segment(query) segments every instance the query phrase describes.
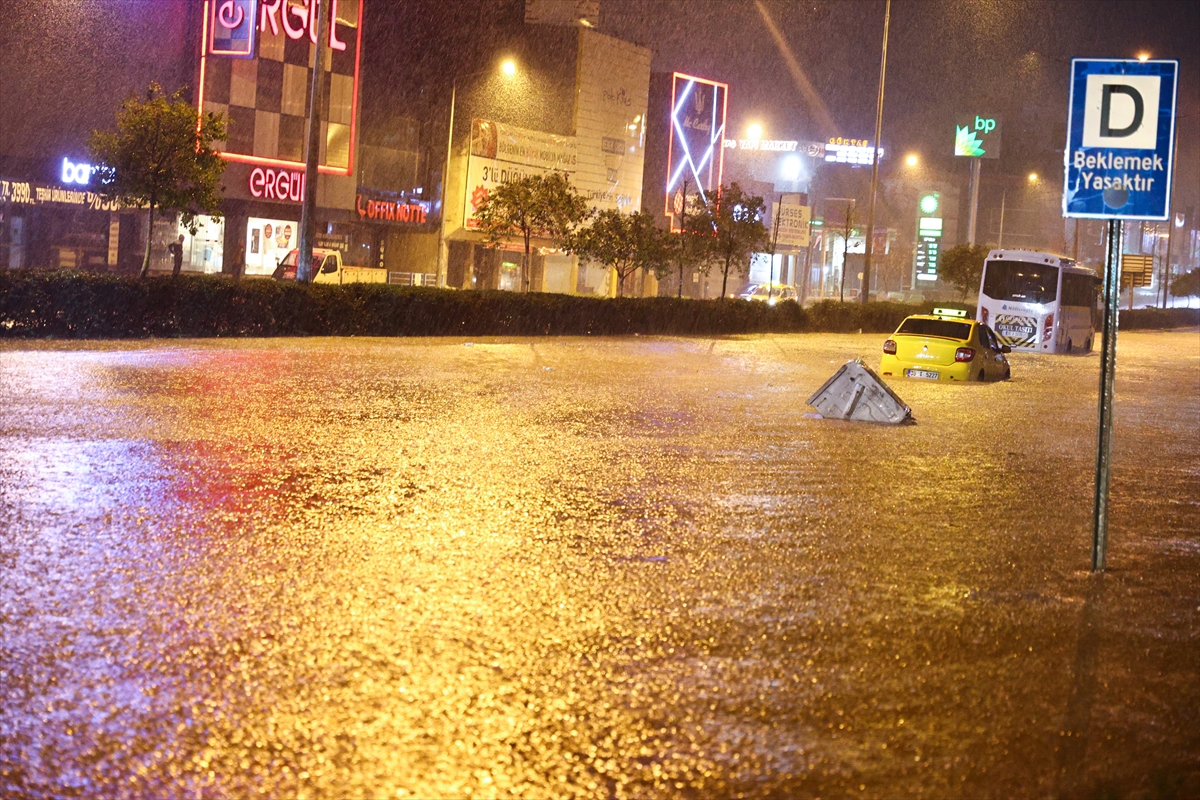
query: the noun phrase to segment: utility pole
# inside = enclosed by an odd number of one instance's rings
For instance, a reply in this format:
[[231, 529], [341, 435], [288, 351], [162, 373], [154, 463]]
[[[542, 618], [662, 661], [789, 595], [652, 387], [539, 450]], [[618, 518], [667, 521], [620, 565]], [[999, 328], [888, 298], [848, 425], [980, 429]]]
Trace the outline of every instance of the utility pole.
[[970, 205], [968, 227], [968, 245], [973, 247], [976, 242], [976, 230], [981, 158], [974, 156], [971, 160], [970, 195]]
[[773, 222], [773, 228], [769, 251], [770, 262], [769, 267], [768, 296], [768, 303], [771, 299], [773, 294], [773, 287], [775, 280], [775, 268], [774, 264], [775, 252], [777, 247], [781, 213], [782, 207], [783, 193], [781, 193], [778, 200], [776, 213]]
[[438, 262], [438, 266], [436, 282], [439, 287], [445, 287], [448, 271], [448, 256], [449, 244], [446, 238], [446, 218], [448, 210], [447, 200], [449, 175], [451, 164], [456, 96], [457, 80], [457, 75], [452, 82], [452, 90], [450, 102], [446, 154], [444, 162], [442, 178]]
[[324, 65], [322, 55], [325, 42], [328, 10], [318, 4], [316, 41], [313, 51], [309, 112], [307, 123], [307, 144], [304, 191], [304, 197], [301, 214], [298, 248], [296, 281], [300, 283], [309, 282], [313, 277], [311, 273], [316, 222], [315, 217], [320, 149], [320, 110], [322, 99]]
[[1000, 214], [999, 230], [997, 246], [997, 249], [1003, 249], [1003, 237], [1005, 212], [1006, 190], [1002, 193], [1002, 202]]
[[884, 93], [891, 0], [886, 0], [881, 63], [877, 102], [877, 111], [872, 168], [872, 178], [869, 203], [868, 223], [866, 236], [863, 278], [861, 290], [861, 302], [865, 304], [869, 300], [876, 202]]

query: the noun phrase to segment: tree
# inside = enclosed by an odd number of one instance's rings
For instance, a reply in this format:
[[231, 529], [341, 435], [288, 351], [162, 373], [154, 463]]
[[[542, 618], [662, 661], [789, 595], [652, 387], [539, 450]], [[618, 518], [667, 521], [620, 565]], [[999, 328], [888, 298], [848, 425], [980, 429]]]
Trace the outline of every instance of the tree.
[[980, 283], [984, 262], [988, 253], [992, 249], [992, 245], [958, 245], [942, 252], [938, 265], [938, 273], [940, 277], [960, 290], [963, 300], [971, 289], [978, 290]]
[[714, 229], [712, 216], [702, 194], [688, 195], [689, 181], [685, 180], [681, 187], [682, 209], [679, 213], [679, 229], [671, 234], [670, 251], [678, 276], [677, 296], [681, 298], [685, 272], [695, 268], [706, 275], [711, 264], [710, 260]]
[[567, 248], [581, 256], [601, 263], [613, 269], [617, 277], [617, 295], [622, 297], [625, 280], [640, 269], [662, 274], [668, 267], [670, 254], [668, 234], [656, 226], [652, 215], [639, 212], [624, 214], [616, 210], [606, 209], [598, 213], [590, 225], [579, 230], [570, 240]]
[[765, 209], [762, 197], [746, 194], [735, 181], [729, 185], [721, 187], [714, 206], [710, 204], [715, 232], [711, 253], [723, 272], [721, 298], [726, 296], [729, 273], [734, 265], [738, 265], [742, 273], [748, 268], [750, 256], [758, 246], [765, 242], [767, 233], [762, 221]]
[[1177, 297], [1189, 297], [1200, 296], [1200, 268], [1196, 268], [1188, 272], [1173, 278], [1170, 287], [1170, 294]]
[[495, 248], [508, 240], [519, 239], [523, 242], [522, 284], [525, 291], [529, 291], [530, 273], [531, 240], [534, 236], [547, 237], [561, 246], [589, 215], [585, 199], [572, 186], [563, 172], [553, 172], [545, 175], [529, 175], [505, 182], [489, 193], [477, 209], [476, 216], [488, 247]]
[[839, 302], [844, 302], [844, 293], [846, 274], [849, 268], [849, 241], [854, 232], [854, 225], [856, 221], [855, 213], [855, 200], [848, 198], [841, 230], [833, 229], [843, 237], [843, 261], [840, 278], [839, 291]]
[[226, 123], [221, 113], [200, 113], [184, 99], [184, 89], [180, 89], [168, 98], [157, 83], [151, 82], [143, 98], [135, 93], [127, 97], [116, 112], [116, 131], [92, 130], [88, 145], [102, 193], [126, 205], [147, 208], [147, 242], [141, 273], [144, 278], [149, 270], [153, 225], [156, 211], [179, 213], [185, 226], [194, 234], [198, 229], [195, 218], [203, 213], [219, 219], [219, 182], [226, 163], [210, 145], [226, 138]]
[[910, 242], [906, 240], [896, 239], [890, 243], [887, 254], [879, 254], [879, 260], [874, 262], [875, 272], [877, 276], [881, 293], [885, 296], [893, 285], [898, 292], [902, 290], [905, 278], [911, 273], [913, 252]]

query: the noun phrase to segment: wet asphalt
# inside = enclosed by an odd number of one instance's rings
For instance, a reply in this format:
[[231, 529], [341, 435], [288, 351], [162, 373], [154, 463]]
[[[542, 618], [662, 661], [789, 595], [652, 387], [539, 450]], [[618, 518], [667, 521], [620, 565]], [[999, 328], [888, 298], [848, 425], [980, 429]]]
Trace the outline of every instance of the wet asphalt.
[[1012, 356], [1013, 380], [984, 386], [893, 382], [918, 424], [898, 428], [806, 418], [805, 399], [849, 357], [877, 366], [882, 335], [787, 335], [713, 339], [311, 339], [105, 343], [0, 343], [0, 797], [395, 798], [587, 797], [1162, 798], [1200, 795], [1200, 331], [1120, 334], [1108, 573], [1089, 576], [1099, 357]]

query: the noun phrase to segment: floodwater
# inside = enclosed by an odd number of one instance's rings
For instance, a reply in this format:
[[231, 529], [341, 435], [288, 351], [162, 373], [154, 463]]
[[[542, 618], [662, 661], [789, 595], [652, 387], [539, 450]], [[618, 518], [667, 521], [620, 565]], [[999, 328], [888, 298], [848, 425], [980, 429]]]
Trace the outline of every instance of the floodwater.
[[877, 366], [882, 335], [786, 335], [717, 339], [352, 339], [0, 344], [0, 797], [498, 797], [1197, 797], [1200, 783], [1200, 331], [1120, 334], [1108, 573], [1089, 576], [1099, 357], [1012, 356], [1013, 381], [986, 385], [893, 384], [919, 424], [895, 428], [805, 418], [805, 399], [849, 357]]

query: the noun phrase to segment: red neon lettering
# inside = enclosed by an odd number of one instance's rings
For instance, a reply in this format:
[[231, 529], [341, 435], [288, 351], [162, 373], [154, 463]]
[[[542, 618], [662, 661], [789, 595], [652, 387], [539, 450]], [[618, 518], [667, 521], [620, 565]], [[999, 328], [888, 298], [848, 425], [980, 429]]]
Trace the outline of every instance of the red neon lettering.
[[333, 50], [346, 51], [346, 43], [336, 38], [337, 16], [337, 10], [338, 0], [332, 0], [330, 14], [330, 26], [329, 47]]
[[271, 31], [273, 35], [278, 35], [279, 31], [277, 18], [282, 0], [263, 0], [261, 9], [259, 31], [265, 33], [267, 30], [267, 24], [270, 23]]
[[[302, 8], [297, 6], [287, 5], [282, 16], [284, 29], [289, 38], [296, 40], [304, 37], [309, 10], [307, 6]], [[300, 22], [300, 27], [293, 29], [289, 23], [289, 16], [295, 16]]]
[[319, 4], [319, 0], [309, 0], [308, 29], [311, 42], [316, 45], [316, 34], [317, 26], [316, 22]]
[[232, 30], [238, 28], [241, 24], [245, 15], [241, 7], [234, 5], [233, 0], [224, 0], [219, 7], [217, 12], [218, 22], [224, 27]]
[[256, 167], [251, 173], [249, 179], [249, 190], [254, 197], [262, 197], [263, 193], [263, 189], [265, 182], [265, 175], [262, 168]]
[[255, 197], [264, 197], [276, 200], [300, 202], [304, 193], [305, 177], [303, 173], [267, 168], [255, 167], [249, 175], [249, 191]]

